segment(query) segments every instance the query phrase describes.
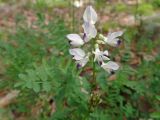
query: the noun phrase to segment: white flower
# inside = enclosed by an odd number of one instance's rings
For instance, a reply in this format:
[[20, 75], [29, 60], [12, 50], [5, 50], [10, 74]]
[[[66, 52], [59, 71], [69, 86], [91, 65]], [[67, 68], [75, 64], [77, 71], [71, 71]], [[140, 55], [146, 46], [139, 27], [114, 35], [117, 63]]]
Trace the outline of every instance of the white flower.
[[99, 61], [97, 62], [101, 65], [102, 64], [104, 60], [110, 60], [109, 57], [108, 51], [107, 50], [103, 51], [100, 51], [98, 47], [97, 47], [93, 53], [95, 54], [94, 62], [95, 61]]
[[84, 30], [84, 34], [86, 35], [84, 38], [85, 42], [87, 42], [91, 39], [96, 37], [97, 33], [97, 31], [94, 25], [89, 23], [85, 22], [82, 26]]
[[83, 1], [81, 0], [77, 0], [75, 1], [74, 1], [73, 5], [78, 8], [83, 6]]
[[78, 68], [83, 67], [86, 65], [89, 60], [89, 56], [85, 54], [85, 53], [82, 49], [78, 48], [72, 48], [74, 49], [70, 49], [69, 52], [72, 56], [73, 54], [73, 59], [76, 60], [77, 66]]
[[97, 14], [93, 8], [91, 7], [93, 6], [88, 6], [85, 10], [83, 17], [84, 21], [84, 24], [82, 26], [84, 30], [84, 36], [85, 34], [84, 39], [84, 41], [87, 42], [91, 39], [96, 37], [97, 33], [97, 31], [94, 25], [97, 21]]
[[84, 21], [91, 24], [95, 24], [97, 21], [97, 15], [96, 11], [91, 7], [93, 6], [88, 6], [85, 10], [83, 17]]
[[119, 65], [116, 63], [112, 61], [110, 61], [106, 63], [102, 63], [101, 67], [108, 72], [112, 74], [113, 72], [114, 74], [114, 70], [118, 70], [119, 69]]
[[115, 47], [119, 45], [121, 42], [122, 41], [118, 38], [116, 38], [120, 36], [124, 33], [121, 31], [116, 32], [110, 33], [106, 36], [108, 37], [104, 37], [104, 41], [108, 44]]
[[76, 47], [79, 46], [83, 45], [84, 43], [83, 39], [77, 34], [68, 34], [67, 37], [70, 41], [70, 43], [71, 45]]

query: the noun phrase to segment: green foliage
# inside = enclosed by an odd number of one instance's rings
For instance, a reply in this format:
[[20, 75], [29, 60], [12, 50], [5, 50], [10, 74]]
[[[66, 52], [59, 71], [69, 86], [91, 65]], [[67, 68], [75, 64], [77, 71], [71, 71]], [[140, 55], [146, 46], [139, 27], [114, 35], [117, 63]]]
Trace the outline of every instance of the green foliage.
[[69, 1], [65, 0], [36, 0], [33, 6], [35, 8], [40, 9], [44, 9], [54, 7], [64, 7], [68, 5]]
[[117, 12], [123, 12], [128, 10], [127, 6], [123, 3], [118, 3], [117, 5], [116, 3], [115, 10]]
[[149, 15], [153, 12], [153, 8], [152, 4], [144, 3], [143, 3], [139, 5], [137, 11], [140, 15]]
[[160, 6], [160, 0], [153, 0], [151, 1], [153, 5], [154, 6], [157, 8], [159, 8]]
[[106, 7], [106, 4], [103, 3], [106, 3], [106, 0], [94, 0], [96, 4], [95, 4], [98, 9], [100, 9]]
[[151, 114], [151, 118], [158, 119], [160, 119], [160, 112], [155, 112]]
[[107, 22], [103, 24], [102, 29], [104, 32], [108, 32], [110, 27], [115, 28], [117, 25], [117, 23], [113, 21], [109, 21], [111, 22]]
[[52, 75], [51, 74], [49, 70], [50, 68], [45, 64], [47, 63], [43, 63], [42, 66], [38, 66], [38, 68], [36, 65], [35, 69], [28, 69], [26, 70], [26, 74], [19, 74], [20, 82], [17, 82], [15, 85], [15, 87], [19, 87], [20, 85], [23, 89], [26, 88], [32, 89], [36, 92], [40, 92], [40, 90], [43, 91], [49, 92], [51, 89], [51, 84], [55, 84], [50, 82], [52, 81], [47, 80], [52, 78], [47, 78]]

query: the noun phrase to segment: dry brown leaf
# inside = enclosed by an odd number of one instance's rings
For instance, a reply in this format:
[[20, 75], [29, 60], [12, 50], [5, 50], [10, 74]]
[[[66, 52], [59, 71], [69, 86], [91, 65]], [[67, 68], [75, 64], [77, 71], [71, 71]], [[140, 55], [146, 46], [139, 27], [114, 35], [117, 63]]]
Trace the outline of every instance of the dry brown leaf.
[[51, 113], [52, 115], [55, 111], [56, 113], [56, 105], [54, 101], [51, 105]]
[[133, 58], [130, 62], [131, 65], [137, 65], [141, 64], [141, 58], [137, 56]]
[[18, 90], [14, 90], [12, 91], [6, 95], [4, 97], [0, 98], [0, 108], [3, 108], [11, 103], [13, 100], [14, 99], [18, 96], [19, 92]]
[[108, 79], [108, 81], [111, 81], [116, 80], [116, 75], [114, 74], [115, 75], [111, 75]]

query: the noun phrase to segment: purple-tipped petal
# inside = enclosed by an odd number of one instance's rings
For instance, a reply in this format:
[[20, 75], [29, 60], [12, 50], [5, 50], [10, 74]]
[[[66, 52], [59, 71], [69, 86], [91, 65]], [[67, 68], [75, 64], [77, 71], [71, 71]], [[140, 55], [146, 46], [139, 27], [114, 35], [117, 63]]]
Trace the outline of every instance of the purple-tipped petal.
[[102, 61], [98, 61], [98, 64], [101, 65], [102, 65]]
[[121, 40], [118, 40], [117, 43], [118, 47], [122, 42]]
[[113, 73], [112, 71], [118, 70], [119, 69], [119, 65], [116, 63], [112, 61], [110, 61], [106, 63], [102, 63], [101, 67], [105, 70], [110, 73], [112, 72]]
[[115, 74], [115, 71], [111, 70], [110, 73], [111, 75]]
[[106, 54], [103, 54], [103, 56], [110, 58], [110, 56]]
[[[85, 32], [87, 39], [88, 37], [90, 41], [91, 38], [95, 38], [97, 34], [97, 31], [94, 25], [89, 23], [85, 22], [82, 26], [84, 30], [84, 34]], [[87, 40], [87, 42], [88, 42], [88, 41]]]
[[87, 36], [86, 37], [86, 33], [84, 33], [83, 36], [83, 40], [85, 40]]
[[84, 44], [84, 42], [81, 37], [77, 34], [69, 34], [68, 33], [67, 38], [70, 42], [70, 44], [73, 46], [77, 46], [75, 47], [80, 46]]
[[81, 64], [78, 63], [77, 65], [77, 69], [80, 69], [82, 67]]

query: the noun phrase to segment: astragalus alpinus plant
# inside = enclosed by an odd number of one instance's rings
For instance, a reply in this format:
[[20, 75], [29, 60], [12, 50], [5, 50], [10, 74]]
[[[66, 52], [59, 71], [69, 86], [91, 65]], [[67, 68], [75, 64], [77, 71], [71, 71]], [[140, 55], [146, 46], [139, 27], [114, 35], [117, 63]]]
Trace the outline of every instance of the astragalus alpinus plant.
[[124, 33], [121, 31], [110, 33], [106, 36], [101, 35], [103, 34], [98, 33], [96, 28], [95, 25], [98, 19], [97, 14], [93, 8], [91, 7], [93, 6], [88, 6], [85, 11], [83, 15], [83, 18], [84, 22], [82, 26], [84, 30], [84, 32], [80, 34], [74, 34], [76, 33], [68, 34], [67, 37], [69, 40], [72, 48], [69, 51], [69, 53], [74, 57], [72, 58], [76, 61], [77, 67], [78, 68], [84, 67], [87, 63], [91, 61], [93, 64], [93, 77], [95, 80], [95, 62], [97, 62], [103, 69], [112, 74], [116, 70], [118, 70], [119, 66], [118, 64], [110, 60], [109, 54], [108, 50], [102, 50], [101, 44], [102, 45], [107, 44], [111, 46], [116, 47], [121, 43], [121, 41], [118, 37], [122, 35]]
[[[79, 69], [83, 67], [88, 64], [92, 66], [93, 73], [92, 75], [91, 84], [93, 83], [96, 87], [96, 63], [106, 71], [110, 74], [113, 74], [115, 70], [117, 70], [119, 69], [119, 65], [115, 62], [111, 61], [110, 56], [108, 50], [103, 50], [103, 46], [105, 45], [109, 45], [115, 47], [117, 47], [121, 42], [121, 40], [117, 37], [119, 37], [124, 33], [121, 31], [110, 33], [106, 36], [103, 35], [99, 33], [98, 32], [95, 26], [96, 23], [98, 19], [97, 14], [93, 8], [92, 6], [88, 6], [85, 10], [83, 17], [84, 22], [82, 26], [84, 31], [83, 33], [77, 34], [76, 33], [68, 34], [67, 37], [70, 43], [71, 47], [71, 49], [69, 49], [69, 53], [72, 55], [74, 60], [76, 61], [77, 67]], [[91, 99], [95, 99], [92, 97], [94, 93], [94, 89], [96, 88], [92, 88], [91, 95]]]

